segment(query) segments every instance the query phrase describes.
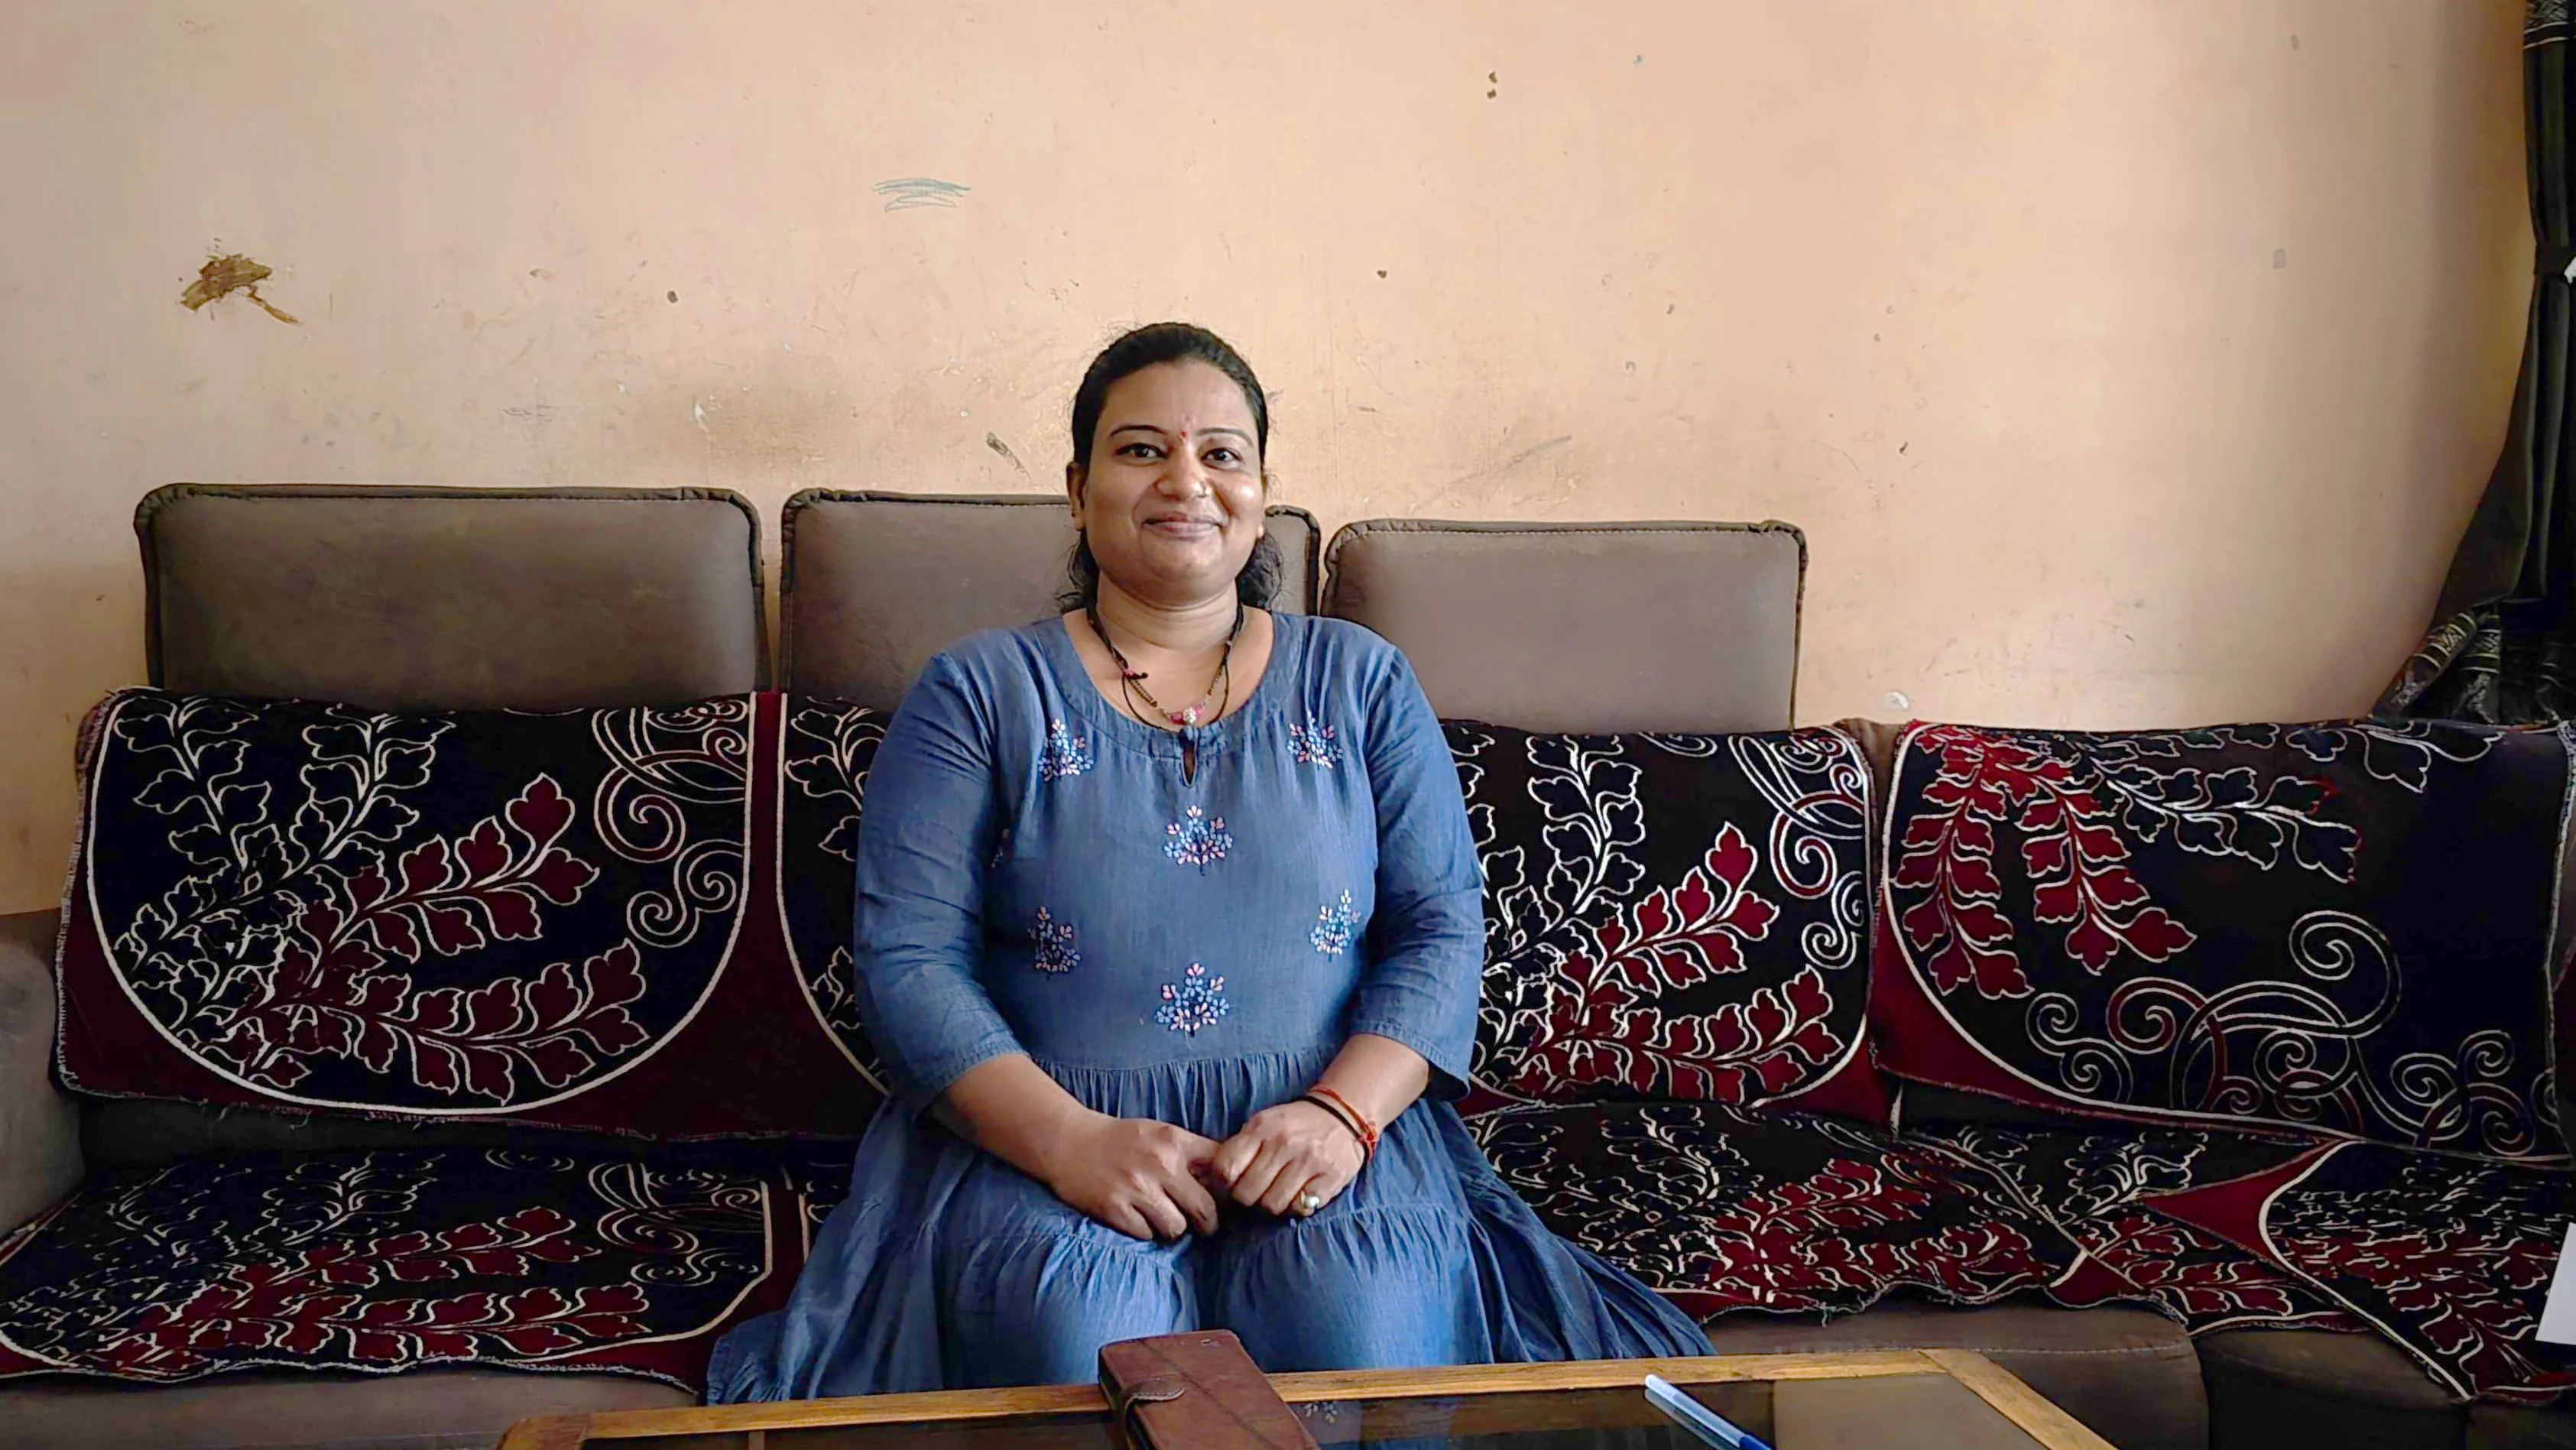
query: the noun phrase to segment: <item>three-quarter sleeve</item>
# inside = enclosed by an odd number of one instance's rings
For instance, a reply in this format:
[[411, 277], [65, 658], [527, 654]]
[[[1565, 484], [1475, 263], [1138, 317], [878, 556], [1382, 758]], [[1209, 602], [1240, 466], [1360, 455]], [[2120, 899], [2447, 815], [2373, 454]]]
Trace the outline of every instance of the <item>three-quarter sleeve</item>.
[[1445, 1098], [1464, 1092], [1472, 1055], [1484, 944], [1481, 880], [1456, 765], [1435, 715], [1406, 660], [1390, 648], [1368, 696], [1364, 755], [1374, 801], [1379, 842], [1375, 910], [1369, 930], [1371, 964], [1355, 996], [1348, 1030], [1388, 1037], [1420, 1053], [1435, 1071], [1429, 1091]]
[[993, 851], [1000, 810], [993, 754], [993, 718], [961, 671], [943, 655], [925, 668], [887, 729], [867, 778], [857, 846], [854, 957], [859, 1002], [866, 1027], [889, 1072], [893, 1091], [919, 1111], [976, 1064], [1023, 1049], [977, 978], [985, 947], [983, 908], [985, 863]]

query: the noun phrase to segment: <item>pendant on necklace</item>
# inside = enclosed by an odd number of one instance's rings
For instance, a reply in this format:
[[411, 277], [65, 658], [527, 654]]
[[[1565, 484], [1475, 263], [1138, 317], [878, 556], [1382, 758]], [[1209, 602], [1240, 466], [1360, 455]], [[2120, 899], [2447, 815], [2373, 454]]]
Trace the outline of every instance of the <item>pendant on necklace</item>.
[[1171, 713], [1170, 718], [1174, 724], [1186, 727], [1195, 726], [1199, 719], [1199, 709], [1195, 705], [1178, 712]]

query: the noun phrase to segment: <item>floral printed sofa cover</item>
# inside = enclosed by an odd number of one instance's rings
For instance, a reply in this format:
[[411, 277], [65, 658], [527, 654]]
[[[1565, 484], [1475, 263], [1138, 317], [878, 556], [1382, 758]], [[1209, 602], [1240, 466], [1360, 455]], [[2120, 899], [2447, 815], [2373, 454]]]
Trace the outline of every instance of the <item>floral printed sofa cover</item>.
[[[2547, 1443], [2571, 1361], [2528, 1333], [2569, 1206], [2555, 1061], [2568, 746], [2558, 735], [2357, 724], [2111, 735], [1918, 727], [1788, 730], [1785, 675], [1758, 653], [1702, 672], [1755, 683], [1640, 720], [1547, 706], [1459, 641], [1562, 629], [1529, 601], [1618, 598], [1587, 580], [1640, 575], [1661, 613], [1771, 608], [1764, 587], [1712, 588], [1713, 552], [1795, 608], [1795, 531], [1632, 526], [1597, 532], [1367, 525], [1337, 542], [1333, 607], [1405, 644], [1442, 709], [1450, 728], [1488, 880], [1487, 979], [1471, 1125], [1501, 1170], [1550, 1222], [1689, 1306], [1730, 1351], [1840, 1342], [1964, 1342], [1991, 1349], [2122, 1445], [2226, 1443], [2345, 1416], [2376, 1444]], [[758, 639], [756, 528], [723, 497], [167, 490], [143, 510], [161, 688], [113, 695], [85, 731], [83, 839], [56, 942], [20, 918], [13, 984], [36, 946], [58, 959], [59, 999], [4, 1070], [54, 1069], [86, 1119], [83, 1176], [53, 1087], [9, 1105], [0, 1298], [0, 1414], [36, 1444], [479, 1443], [538, 1409], [685, 1402], [717, 1334], [780, 1300], [845, 1175], [847, 1139], [874, 1104], [873, 1059], [848, 996], [849, 844], [886, 706], [921, 635], [1037, 612], [1046, 571], [956, 598], [956, 568], [918, 565], [920, 628], [850, 653], [855, 618], [885, 614], [891, 549], [1026, 530], [1042, 505], [818, 494], [790, 507], [787, 692], [765, 693]], [[574, 637], [637, 554], [705, 617], [659, 627], [717, 666], [585, 690], [598, 638], [504, 681], [489, 658], [382, 666], [423, 612], [467, 631], [509, 581], [531, 525], [579, 592], [508, 600], [517, 640]], [[1560, 589], [1475, 592], [1536, 560], [1563, 573]], [[366, 659], [374, 677], [317, 681], [314, 658]], [[844, 650], [797, 669], [798, 631]]]

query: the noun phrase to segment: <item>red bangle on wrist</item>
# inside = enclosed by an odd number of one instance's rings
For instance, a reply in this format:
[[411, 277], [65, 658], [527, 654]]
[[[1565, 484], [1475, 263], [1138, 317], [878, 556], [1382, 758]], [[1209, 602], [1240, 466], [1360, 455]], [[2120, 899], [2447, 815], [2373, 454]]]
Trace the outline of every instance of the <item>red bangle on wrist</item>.
[[1379, 1140], [1379, 1130], [1370, 1120], [1344, 1097], [1330, 1088], [1319, 1084], [1303, 1095], [1304, 1099], [1324, 1108], [1342, 1121], [1361, 1143], [1365, 1161], [1373, 1161]]
[[1342, 1127], [1363, 1151], [1363, 1169], [1373, 1156], [1369, 1140], [1360, 1125], [1354, 1121], [1346, 1110], [1310, 1092], [1299, 1096], [1297, 1101], [1317, 1108]]

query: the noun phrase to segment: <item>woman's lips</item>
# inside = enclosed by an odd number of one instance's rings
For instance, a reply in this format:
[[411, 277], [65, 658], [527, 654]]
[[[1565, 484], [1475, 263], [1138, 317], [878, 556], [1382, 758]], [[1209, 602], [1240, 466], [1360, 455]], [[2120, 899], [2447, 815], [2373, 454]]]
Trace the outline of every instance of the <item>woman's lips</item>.
[[1219, 523], [1209, 518], [1152, 518], [1145, 523], [1148, 530], [1173, 537], [1190, 538], [1202, 537], [1218, 532]]

